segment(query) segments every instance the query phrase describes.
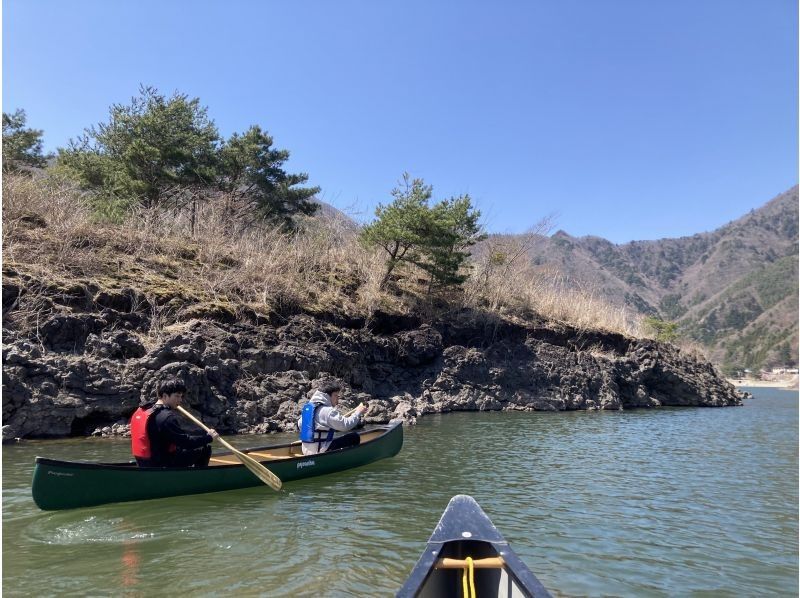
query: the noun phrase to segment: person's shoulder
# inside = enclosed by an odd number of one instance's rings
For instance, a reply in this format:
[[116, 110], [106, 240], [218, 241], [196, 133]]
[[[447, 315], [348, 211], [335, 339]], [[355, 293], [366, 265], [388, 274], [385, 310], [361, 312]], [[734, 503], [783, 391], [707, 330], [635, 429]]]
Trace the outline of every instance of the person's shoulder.
[[157, 405], [155, 411], [156, 418], [163, 421], [177, 417], [176, 413], [168, 407], [164, 406]]
[[323, 414], [327, 417], [335, 416], [338, 412], [337, 408], [330, 405], [322, 405], [318, 410], [318, 414]]

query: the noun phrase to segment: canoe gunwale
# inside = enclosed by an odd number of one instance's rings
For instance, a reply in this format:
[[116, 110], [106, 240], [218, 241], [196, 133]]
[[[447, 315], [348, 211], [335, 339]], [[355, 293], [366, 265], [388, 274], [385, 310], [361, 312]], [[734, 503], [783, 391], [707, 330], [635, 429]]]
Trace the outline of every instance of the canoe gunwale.
[[534, 598], [551, 598], [551, 595], [534, 574], [512, 549], [485, 513], [470, 495], [457, 495], [452, 497], [439, 522], [431, 535], [421, 556], [412, 569], [403, 586], [396, 594], [396, 598], [410, 598], [419, 596], [425, 589], [435, 571], [442, 571], [435, 566], [451, 549], [457, 549], [467, 545], [473, 549], [486, 547], [496, 554], [489, 558], [500, 557], [504, 562], [503, 568], [510, 579], [514, 580], [517, 589], [527, 596]]
[[[35, 464], [63, 467], [71, 467], [83, 469], [140, 470], [150, 473], [156, 471], [184, 471], [190, 468], [182, 467], [157, 467], [139, 468], [135, 460], [111, 463], [84, 461], [68, 461], [36, 456]], [[284, 463], [298, 461], [312, 457], [319, 458], [328, 455], [337, 455], [345, 451], [358, 450], [384, 438], [403, 423], [398, 421], [384, 426], [378, 426], [358, 431], [361, 435], [374, 432], [383, 429], [383, 433], [359, 445], [313, 455], [299, 455], [278, 459], [255, 459], [260, 463], [267, 465], [274, 463]], [[238, 449], [245, 454], [273, 449], [301, 446], [299, 440], [288, 443], [261, 446], [243, 449]], [[209, 466], [214, 469], [237, 468], [243, 467], [242, 463], [232, 463]], [[231, 451], [224, 451], [212, 454], [212, 457], [234, 456]]]

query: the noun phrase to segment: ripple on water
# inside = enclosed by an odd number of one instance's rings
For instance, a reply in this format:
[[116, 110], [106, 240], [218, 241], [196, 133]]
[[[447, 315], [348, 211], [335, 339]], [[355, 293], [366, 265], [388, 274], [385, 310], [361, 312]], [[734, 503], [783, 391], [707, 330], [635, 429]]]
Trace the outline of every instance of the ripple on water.
[[51, 545], [77, 545], [90, 543], [113, 544], [120, 544], [132, 542], [145, 542], [156, 537], [156, 533], [138, 530], [129, 526], [123, 517], [107, 517], [100, 515], [76, 517], [71, 513], [58, 513], [51, 515], [37, 518], [25, 528], [25, 538], [32, 542]]
[[[684, 409], [610, 413], [564, 414], [518, 413], [456, 414], [421, 419], [419, 426], [407, 428], [405, 446], [397, 457], [335, 475], [294, 482], [278, 493], [262, 488], [126, 504], [59, 513], [41, 513], [30, 501], [30, 455], [22, 445], [3, 452], [4, 591], [11, 595], [50, 595], [55, 583], [69, 595], [255, 595], [390, 596], [400, 587], [453, 494], [473, 494], [517, 553], [555, 595], [797, 595], [797, 404], [760, 399], [741, 409], [710, 410]], [[101, 455], [109, 444], [75, 442], [57, 445], [84, 458], [87, 447]], [[271, 443], [270, 437], [242, 444]]]

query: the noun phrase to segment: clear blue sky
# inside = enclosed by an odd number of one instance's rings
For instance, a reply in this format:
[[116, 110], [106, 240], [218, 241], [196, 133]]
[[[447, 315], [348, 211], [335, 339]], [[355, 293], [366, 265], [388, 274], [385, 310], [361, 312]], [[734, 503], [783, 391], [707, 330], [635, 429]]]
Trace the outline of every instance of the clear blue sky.
[[129, 101], [142, 83], [200, 98], [224, 136], [258, 123], [273, 135], [277, 146], [291, 151], [287, 171], [308, 173], [324, 200], [366, 221], [406, 170], [434, 186], [434, 199], [469, 192], [491, 232], [521, 232], [549, 214], [557, 213], [556, 226], [575, 236], [594, 234], [616, 242], [688, 235], [722, 226], [798, 183], [798, 14], [795, 0], [704, 0], [354, 1], [3, 0], [3, 111], [25, 108], [30, 126], [44, 130], [46, 150], [65, 145], [86, 127], [107, 119], [109, 104]]

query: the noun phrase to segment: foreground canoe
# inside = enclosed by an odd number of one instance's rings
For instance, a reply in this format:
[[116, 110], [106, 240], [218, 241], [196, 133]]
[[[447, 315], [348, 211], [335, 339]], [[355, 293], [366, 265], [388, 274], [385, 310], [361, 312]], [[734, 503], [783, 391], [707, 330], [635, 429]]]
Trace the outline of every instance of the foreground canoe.
[[425, 551], [415, 566], [406, 582], [397, 594], [397, 598], [428, 597], [446, 598], [451, 596], [506, 597], [550, 597], [549, 593], [535, 576], [517, 556], [474, 499], [467, 495], [457, 495], [452, 498], [429, 540]]
[[[112, 503], [230, 490], [263, 485], [231, 452], [213, 454], [208, 468], [139, 468], [134, 461], [114, 463], [70, 462], [37, 457], [33, 476], [32, 493], [35, 504], [43, 510], [58, 510]], [[401, 421], [387, 425], [360, 431], [361, 445], [310, 456], [302, 456], [300, 442], [240, 450], [257, 460], [285, 482], [342, 471], [396, 455], [402, 447], [403, 433]]]

